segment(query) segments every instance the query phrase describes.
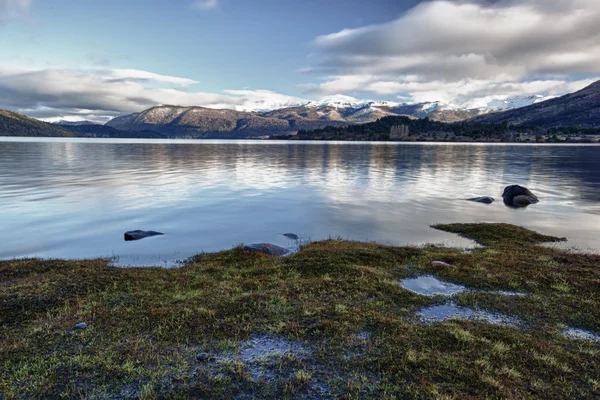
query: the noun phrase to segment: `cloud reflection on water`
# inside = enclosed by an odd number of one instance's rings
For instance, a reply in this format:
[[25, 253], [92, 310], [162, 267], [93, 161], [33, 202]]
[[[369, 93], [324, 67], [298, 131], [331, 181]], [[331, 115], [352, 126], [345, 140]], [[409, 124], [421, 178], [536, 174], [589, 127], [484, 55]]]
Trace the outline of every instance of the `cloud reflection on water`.
[[[597, 229], [600, 225], [600, 146], [522, 146], [371, 144], [335, 143], [195, 142], [191, 143], [169, 142], [66, 140], [10, 141], [5, 139], [0, 142], [0, 215], [5, 229], [0, 234], [0, 257], [42, 256], [61, 257], [92, 257], [115, 254], [122, 255], [122, 263], [141, 264], [170, 257], [176, 252], [183, 257], [197, 252], [224, 249], [243, 242], [268, 241], [285, 245], [278, 233], [291, 231], [313, 240], [331, 236], [398, 244], [450, 241], [454, 245], [467, 245], [468, 241], [427, 228], [432, 223], [489, 221], [512, 223], [570, 238], [569, 246], [600, 248]], [[509, 209], [499, 201], [489, 206], [466, 202], [461, 199], [483, 195], [500, 198], [504, 186], [516, 183], [530, 187], [541, 198], [541, 203], [524, 210]], [[128, 245], [120, 242], [123, 231], [133, 229], [153, 229], [168, 233], [163, 237]]]

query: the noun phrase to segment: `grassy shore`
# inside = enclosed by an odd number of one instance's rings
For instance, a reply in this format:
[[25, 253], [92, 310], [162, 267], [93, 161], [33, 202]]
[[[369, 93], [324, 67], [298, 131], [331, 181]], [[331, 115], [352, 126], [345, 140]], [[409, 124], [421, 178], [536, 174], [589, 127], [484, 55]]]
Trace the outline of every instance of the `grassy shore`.
[[[458, 224], [434, 227], [474, 239], [484, 246], [469, 253], [456, 249], [433, 247], [415, 248], [330, 240], [308, 244], [299, 253], [283, 258], [245, 252], [240, 248], [195, 257], [179, 269], [110, 267], [107, 261], [18, 260], [0, 262], [0, 398], [339, 398], [442, 398], [446, 399], [515, 398], [592, 398], [600, 396], [600, 343], [565, 337], [562, 332], [567, 326], [600, 332], [600, 256], [565, 252], [538, 245], [558, 239], [506, 224]], [[416, 316], [422, 308], [451, 301], [459, 306], [512, 316], [520, 322], [514, 327], [473, 320], [453, 320], [427, 324]], [[402, 278], [429, 275], [474, 289], [449, 298], [421, 296], [400, 286]], [[525, 296], [505, 296], [495, 290], [524, 292]], [[86, 329], [73, 329], [80, 321], [89, 324]], [[442, 261], [452, 266], [432, 265], [432, 261]]]

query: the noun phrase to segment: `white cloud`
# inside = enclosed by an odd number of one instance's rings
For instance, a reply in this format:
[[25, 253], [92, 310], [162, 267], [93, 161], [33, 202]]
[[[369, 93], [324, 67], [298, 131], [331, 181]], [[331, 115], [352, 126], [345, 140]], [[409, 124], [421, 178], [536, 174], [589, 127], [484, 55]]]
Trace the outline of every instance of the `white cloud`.
[[111, 69], [109, 70], [99, 70], [100, 74], [109, 79], [129, 81], [148, 82], [155, 82], [171, 84], [182, 86], [187, 86], [200, 83], [199, 82], [191, 79], [169, 76], [162, 75], [140, 70], [130, 69]]
[[194, 91], [188, 91], [188, 86], [198, 83], [191, 79], [162, 75], [140, 70], [126, 69], [38, 69], [0, 67], [0, 109], [7, 109], [23, 113], [33, 117], [51, 119], [68, 119], [72, 117], [102, 122], [121, 114], [141, 111], [159, 104], [169, 104], [185, 106], [203, 106], [213, 108], [227, 108], [248, 111], [268, 109], [303, 104], [305, 100], [266, 90], [226, 90], [223, 94]]
[[[308, 100], [290, 96], [267, 90], [225, 90], [224, 92], [237, 98], [242, 99], [242, 103], [235, 106], [233, 108], [240, 111], [246, 111], [269, 110], [286, 107], [291, 107], [306, 103]], [[225, 108], [232, 108], [232, 107], [222, 107]]]
[[475, 95], [504, 94], [497, 91], [531, 90], [542, 88], [548, 93], [573, 88], [579, 88], [600, 74], [600, 0], [503, 0], [492, 3], [475, 0], [460, 1], [436, 0], [421, 3], [392, 22], [355, 29], [348, 29], [316, 38], [315, 45], [319, 51], [319, 61], [311, 70], [329, 72], [325, 82], [308, 86], [309, 91], [326, 94], [342, 92], [368, 92], [384, 95], [398, 95], [416, 100], [438, 96], [437, 100], [455, 101]]
[[215, 9], [219, 7], [219, 0], [197, 0], [192, 3], [192, 7], [195, 9], [200, 10], [210, 10]]
[[0, 24], [13, 19], [26, 15], [30, 8], [31, 4], [31, 0], [0, 0]]

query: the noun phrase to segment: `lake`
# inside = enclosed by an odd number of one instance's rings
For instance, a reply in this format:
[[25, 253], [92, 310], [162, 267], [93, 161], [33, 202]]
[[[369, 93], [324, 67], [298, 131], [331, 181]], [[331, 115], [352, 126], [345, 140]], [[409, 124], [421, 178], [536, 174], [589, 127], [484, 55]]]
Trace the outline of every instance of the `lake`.
[[[564, 246], [589, 251], [600, 250], [600, 145], [572, 145], [432, 144], [262, 141], [181, 141], [23, 138], [0, 138], [0, 259], [28, 257], [59, 258], [115, 257], [114, 263], [122, 266], [169, 265], [198, 253], [228, 249], [243, 243], [269, 242], [293, 249], [297, 244], [280, 234], [292, 232], [309, 241], [336, 237], [398, 245], [436, 243], [462, 247], [472, 246], [472, 242], [428, 227], [432, 224], [458, 222], [506, 222], [570, 239]], [[540, 203], [525, 209], [506, 208], [501, 198], [504, 187], [512, 183], [529, 187], [540, 199]], [[124, 242], [123, 232], [137, 229], [161, 231], [166, 235], [133, 242]], [[462, 200], [476, 196], [493, 196], [498, 201], [488, 206]]]

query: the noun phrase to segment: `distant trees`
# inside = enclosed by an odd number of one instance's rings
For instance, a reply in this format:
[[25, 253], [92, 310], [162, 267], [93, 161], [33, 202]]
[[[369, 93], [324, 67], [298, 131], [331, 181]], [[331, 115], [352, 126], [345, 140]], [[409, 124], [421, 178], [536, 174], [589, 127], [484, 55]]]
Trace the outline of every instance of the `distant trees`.
[[377, 140], [381, 141], [396, 140], [445, 140], [449, 141], [464, 140], [491, 140], [508, 142], [517, 140], [520, 134], [537, 141], [561, 141], [560, 136], [587, 136], [600, 135], [600, 128], [565, 127], [551, 128], [547, 129], [534, 126], [512, 126], [505, 122], [497, 124], [487, 124], [469, 121], [450, 123], [445, 123], [433, 121], [428, 118], [418, 119], [402, 116], [388, 116], [371, 123], [346, 126], [342, 128], [331, 126], [314, 130], [300, 130], [294, 138], [298, 139], [337, 140]]

